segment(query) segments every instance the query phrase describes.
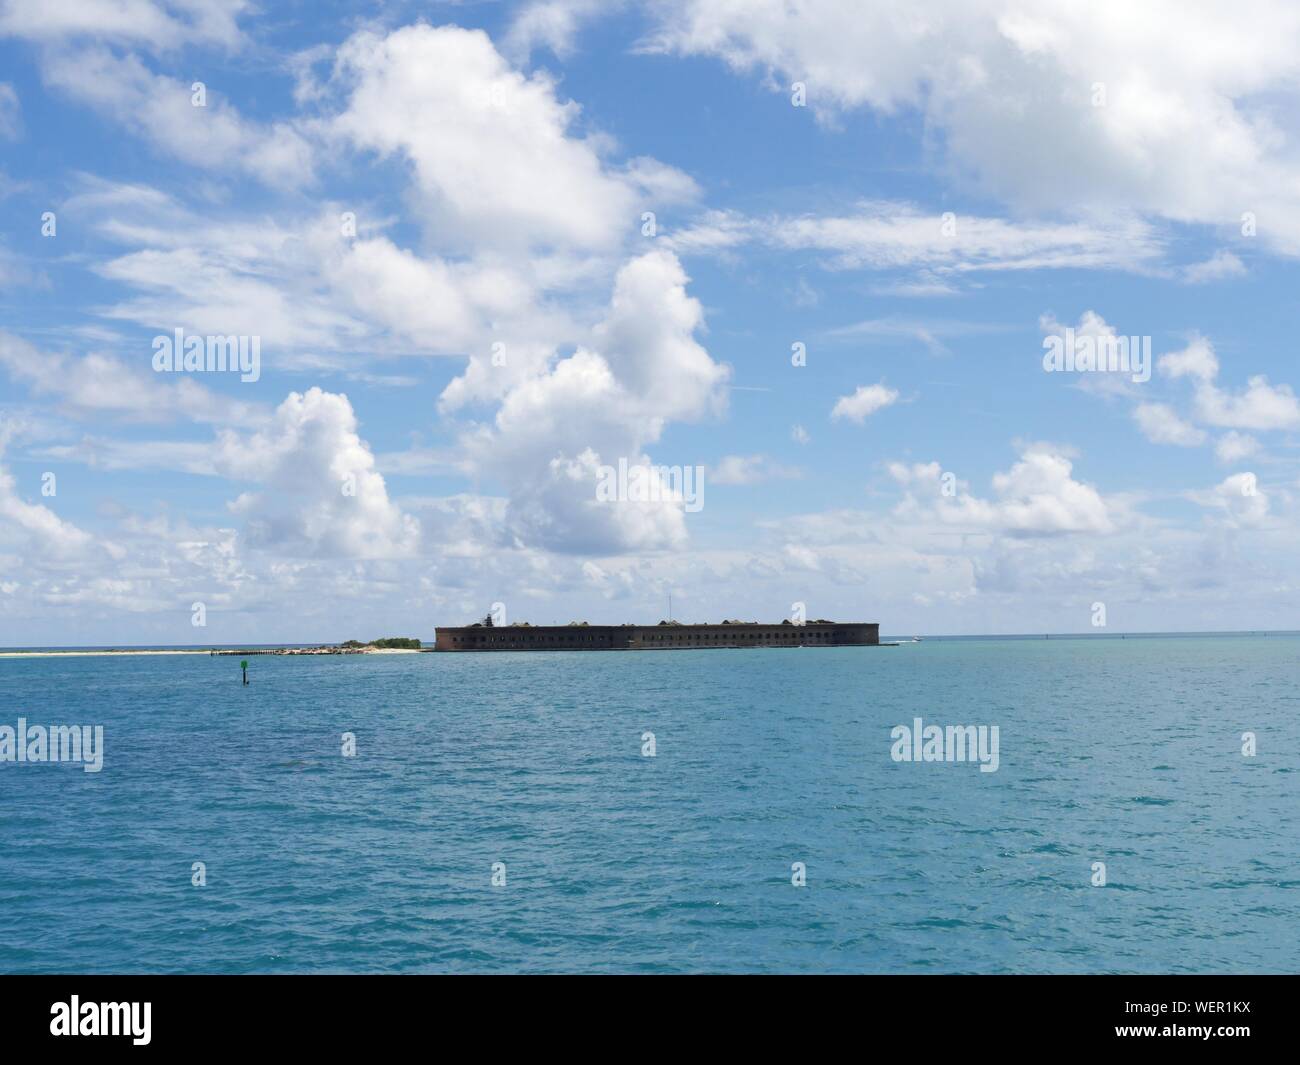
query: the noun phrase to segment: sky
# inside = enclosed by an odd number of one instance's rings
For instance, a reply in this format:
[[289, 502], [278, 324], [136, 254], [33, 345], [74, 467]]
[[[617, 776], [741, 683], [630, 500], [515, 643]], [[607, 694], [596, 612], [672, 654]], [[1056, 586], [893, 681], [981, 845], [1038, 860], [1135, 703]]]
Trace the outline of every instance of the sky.
[[[1297, 270], [1300, 244], [1300, 9], [1288, 2], [1152, 2], [656, 0], [353, 4], [230, 0], [0, 0], [0, 646], [275, 643], [432, 634], [498, 609], [508, 621], [636, 623], [677, 620], [816, 618], [879, 622], [891, 634], [1297, 629], [1300, 502]], [[204, 348], [243, 338], [245, 372], [167, 360], [178, 331]], [[620, 463], [644, 476], [610, 481]]]

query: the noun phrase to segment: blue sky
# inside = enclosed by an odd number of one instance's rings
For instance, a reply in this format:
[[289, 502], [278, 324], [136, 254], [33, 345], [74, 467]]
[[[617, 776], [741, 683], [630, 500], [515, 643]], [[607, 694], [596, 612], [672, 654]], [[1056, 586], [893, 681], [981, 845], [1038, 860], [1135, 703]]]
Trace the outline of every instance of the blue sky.
[[[1110, 631], [1296, 628], [1297, 439], [1295, 270], [1300, 238], [1295, 74], [1300, 18], [1284, 4], [1111, 7], [931, 3], [924, 18], [895, 5], [662, 2], [643, 4], [250, 4], [235, 0], [89, 0], [57, 15], [24, 0], [0, 0], [0, 644], [213, 643], [423, 635], [503, 603], [511, 620], [657, 621], [671, 591], [678, 619], [783, 618], [800, 602], [812, 617], [880, 621], [885, 632], [1090, 631], [1100, 602]], [[1043, 341], [1066, 332], [1150, 338], [1151, 380], [1120, 372], [1046, 372]], [[258, 338], [260, 375], [154, 371], [154, 339], [175, 333]], [[703, 500], [599, 501], [600, 470], [618, 463], [703, 468]]]

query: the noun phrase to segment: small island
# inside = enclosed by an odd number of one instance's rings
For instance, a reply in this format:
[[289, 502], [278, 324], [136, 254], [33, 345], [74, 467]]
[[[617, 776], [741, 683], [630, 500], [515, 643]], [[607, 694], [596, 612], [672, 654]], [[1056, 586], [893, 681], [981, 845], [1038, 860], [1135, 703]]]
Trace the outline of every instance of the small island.
[[249, 649], [212, 649], [207, 653], [214, 655], [324, 655], [390, 653], [413, 653], [425, 650], [420, 639], [412, 637], [384, 637], [365, 643], [351, 638], [337, 645], [322, 645], [306, 647], [292, 647]]
[[235, 656], [270, 655], [289, 656], [314, 655], [425, 653], [432, 651], [433, 647], [424, 645], [420, 639], [412, 637], [385, 637], [365, 643], [357, 640], [347, 640], [340, 644], [233, 647], [228, 648], [208, 647], [77, 647], [55, 648], [0, 648], [0, 658], [90, 657], [180, 655]]

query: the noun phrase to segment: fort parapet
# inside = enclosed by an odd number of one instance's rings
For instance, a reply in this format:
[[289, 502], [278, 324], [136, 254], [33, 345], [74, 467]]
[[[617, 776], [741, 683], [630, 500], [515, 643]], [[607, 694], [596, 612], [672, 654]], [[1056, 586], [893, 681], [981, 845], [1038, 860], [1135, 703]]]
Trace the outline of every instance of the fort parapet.
[[495, 626], [438, 627], [436, 631], [435, 651], [512, 651], [657, 650], [713, 648], [879, 646], [879, 623], [808, 622], [800, 625], [787, 622], [779, 624], [744, 623], [631, 625]]

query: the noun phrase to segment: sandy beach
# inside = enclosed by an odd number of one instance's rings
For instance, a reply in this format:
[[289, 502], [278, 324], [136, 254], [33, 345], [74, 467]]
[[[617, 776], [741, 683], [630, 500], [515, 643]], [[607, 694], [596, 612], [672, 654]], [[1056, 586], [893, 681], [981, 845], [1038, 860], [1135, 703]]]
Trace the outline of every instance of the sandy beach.
[[142, 650], [83, 650], [49, 651], [44, 650], [32, 651], [0, 651], [0, 658], [68, 657], [96, 657], [146, 655], [206, 655], [211, 652], [204, 650], [183, 650], [146, 649]]
[[[216, 653], [226, 655], [238, 654], [239, 650], [215, 648], [198, 650], [183, 649], [79, 650], [66, 650], [0, 651], [0, 658], [77, 657], [102, 657], [156, 655], [210, 655]], [[411, 648], [375, 648], [371, 649], [358, 649], [349, 653], [368, 654], [419, 654], [419, 650]], [[290, 650], [283, 656], [306, 657], [321, 652]], [[267, 656], [263, 650], [259, 655]], [[249, 654], [260, 653], [250, 650]]]

